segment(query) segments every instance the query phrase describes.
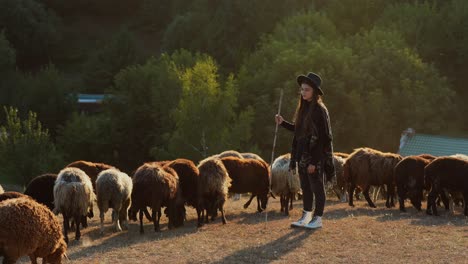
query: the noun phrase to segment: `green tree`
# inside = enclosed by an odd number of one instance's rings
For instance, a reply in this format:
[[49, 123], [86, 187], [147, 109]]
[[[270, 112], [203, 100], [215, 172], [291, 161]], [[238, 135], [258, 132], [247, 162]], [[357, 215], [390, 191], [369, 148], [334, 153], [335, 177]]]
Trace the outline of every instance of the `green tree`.
[[[285, 94], [282, 112], [286, 119], [291, 120], [298, 100], [298, 88], [295, 78], [298, 74], [314, 71], [323, 77], [324, 100], [330, 112], [337, 150], [350, 151], [355, 147], [368, 146], [395, 152], [401, 131], [409, 126], [427, 133], [444, 133], [444, 128], [452, 123], [453, 99], [454, 94], [448, 83], [433, 66], [423, 62], [416, 52], [408, 46], [399, 33], [377, 29], [346, 38], [337, 37], [333, 32], [333, 24], [324, 16], [316, 13], [303, 14], [316, 26], [306, 27], [311, 34], [294, 34], [300, 36], [291, 40], [274, 36], [283, 36], [278, 32], [289, 32], [288, 27], [294, 32], [295, 25], [287, 22], [298, 18], [290, 18], [269, 37], [264, 39], [259, 48], [244, 64], [239, 75], [240, 101], [254, 107], [256, 128], [251, 143], [257, 143], [265, 156], [271, 148], [271, 140], [265, 140], [273, 137], [274, 125], [273, 117], [277, 109], [279, 89], [284, 88]], [[277, 154], [289, 151], [292, 133], [280, 132]]]
[[18, 66], [27, 68], [32, 67], [36, 67], [48, 62], [53, 53], [54, 48], [59, 42], [61, 38], [61, 21], [53, 12], [45, 8], [43, 4], [33, 0], [0, 0], [0, 29], [5, 30], [5, 34], [7, 38], [17, 51], [17, 62]]
[[14, 102], [15, 93], [14, 89], [15, 85], [15, 81], [17, 73], [15, 68], [16, 64], [16, 53], [14, 49], [6, 38], [4, 31], [0, 31], [0, 78], [3, 80], [0, 83], [0, 105], [10, 105], [13, 100]]
[[110, 41], [106, 41], [104, 45], [93, 54], [85, 64], [85, 80], [89, 87], [85, 92], [96, 92], [101, 93], [107, 90], [111, 87], [114, 76], [121, 70], [125, 69], [127, 66], [135, 64], [138, 62], [138, 54], [136, 45], [135, 36], [127, 28], [123, 28], [118, 32], [116, 33]]
[[14, 49], [6, 38], [5, 36], [5, 32], [2, 30], [0, 33], [0, 72], [2, 75], [9, 71], [13, 70], [16, 64], [16, 53]]
[[244, 57], [254, 49], [262, 34], [271, 32], [279, 20], [300, 10], [305, 10], [311, 5], [310, 1], [298, 0], [291, 1], [271, 0], [266, 5], [264, 1], [254, 0], [240, 0], [236, 1], [224, 0], [220, 1], [202, 0], [197, 0], [192, 2], [187, 12], [178, 13], [166, 29], [163, 40], [163, 48], [168, 51], [183, 48], [193, 51], [207, 53], [229, 71], [238, 68]]
[[176, 157], [184, 157], [194, 160], [198, 160], [212, 154], [220, 152], [227, 149], [240, 149], [244, 143], [249, 141], [253, 112], [253, 108], [248, 108], [238, 114], [236, 113], [237, 105], [237, 90], [236, 83], [233, 76], [229, 76], [221, 85], [219, 79], [217, 67], [212, 59], [200, 60], [191, 68], [182, 73], [180, 77], [182, 81], [182, 95], [177, 108], [174, 113], [175, 124], [175, 128], [170, 137], [169, 144], [169, 153]]
[[63, 154], [65, 160], [69, 163], [78, 160], [87, 160], [97, 162], [101, 162], [114, 165], [116, 152], [111, 141], [113, 133], [109, 133], [109, 131], [113, 131], [110, 118], [104, 115], [94, 115], [90, 116], [74, 113], [58, 131], [57, 146]]
[[74, 95], [69, 87], [68, 82], [64, 77], [57, 69], [54, 65], [47, 65], [41, 69], [36, 75], [28, 74], [23, 74], [23, 81], [20, 80], [22, 92], [23, 95], [18, 105], [22, 113], [27, 113], [28, 111], [32, 111], [38, 114], [40, 121], [50, 130], [52, 135], [55, 136], [57, 127], [62, 124], [70, 117], [71, 113], [77, 109], [77, 103], [76, 96]]
[[22, 121], [18, 115], [18, 110], [12, 107], [8, 108], [5, 107], [6, 123], [0, 127], [0, 174], [6, 176], [8, 181], [25, 186], [32, 178], [40, 174], [48, 172], [57, 172], [63, 165], [60, 153], [55, 148], [54, 144], [51, 141], [47, 129], [43, 129], [41, 123], [37, 120], [37, 116], [34, 112], [29, 112], [28, 118]]
[[334, 23], [339, 31], [344, 35], [353, 35], [359, 32], [371, 29], [376, 21], [381, 15], [390, 1], [382, 0], [329, 0], [323, 10]]

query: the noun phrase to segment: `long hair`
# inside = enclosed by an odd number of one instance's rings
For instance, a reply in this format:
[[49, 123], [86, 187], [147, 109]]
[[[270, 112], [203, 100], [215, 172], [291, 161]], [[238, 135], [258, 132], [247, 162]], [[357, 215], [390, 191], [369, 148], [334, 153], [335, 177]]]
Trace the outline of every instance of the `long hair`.
[[307, 108], [307, 112], [305, 106], [308, 102], [302, 98], [302, 95], [299, 96], [299, 99], [293, 119], [295, 124], [295, 134], [298, 138], [306, 136], [310, 134], [312, 130], [312, 114], [314, 109], [317, 104], [323, 104], [322, 97], [316, 91], [314, 88], [313, 98], [310, 103], [310, 107]]

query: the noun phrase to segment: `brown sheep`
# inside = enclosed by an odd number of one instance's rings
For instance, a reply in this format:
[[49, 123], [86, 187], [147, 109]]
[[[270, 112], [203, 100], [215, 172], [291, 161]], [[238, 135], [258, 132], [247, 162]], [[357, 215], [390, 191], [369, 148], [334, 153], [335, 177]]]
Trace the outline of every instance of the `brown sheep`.
[[354, 207], [353, 200], [353, 194], [357, 185], [363, 190], [363, 193], [370, 207], [376, 208], [369, 195], [369, 190], [371, 186], [381, 186], [385, 184], [388, 188], [386, 205], [388, 208], [394, 206], [394, 201], [393, 201], [395, 193], [394, 182], [394, 167], [402, 158], [400, 155], [392, 153], [385, 153], [369, 148], [359, 148], [354, 151], [347, 159], [344, 166], [344, 177], [348, 184], [349, 188], [349, 205]]
[[223, 225], [227, 223], [225, 215], [224, 204], [228, 195], [228, 190], [231, 185], [231, 179], [228, 174], [226, 168], [221, 160], [214, 158], [208, 158], [201, 161], [198, 166], [200, 178], [198, 186], [199, 199], [202, 212], [198, 219], [198, 226], [203, 225], [203, 219], [206, 210], [206, 218], [205, 222], [208, 223], [209, 214], [211, 215], [213, 221], [218, 209], [221, 212]]
[[419, 211], [421, 210], [421, 204], [423, 197], [423, 189], [429, 190], [425, 188], [424, 177], [424, 167], [428, 165], [432, 161], [423, 157], [431, 158], [428, 156], [418, 155], [420, 156], [410, 156], [406, 157], [399, 162], [395, 167], [395, 178], [399, 200], [400, 211], [404, 212], [406, 211], [404, 203], [404, 200], [408, 197], [415, 208]]
[[159, 232], [160, 228], [159, 224], [161, 216], [161, 207], [168, 207], [169, 222], [168, 229], [182, 225], [185, 211], [183, 205], [179, 183], [179, 179], [176, 172], [170, 167], [163, 167], [156, 165], [146, 163], [139, 167], [133, 177], [133, 187], [131, 197], [132, 203], [129, 212], [129, 218], [135, 221], [137, 212], [139, 212], [140, 224], [140, 234], [144, 233], [143, 224], [143, 213], [147, 206], [152, 208], [152, 219], [154, 226], [155, 232]]
[[201, 216], [201, 210], [199, 198], [200, 198], [197, 187], [200, 179], [199, 171], [195, 164], [191, 160], [183, 159], [177, 159], [165, 164], [170, 167], [176, 171], [179, 178], [179, 182], [184, 203], [195, 208], [199, 217]]
[[3, 201], [10, 199], [18, 198], [23, 197], [30, 197], [26, 195], [18, 192], [13, 191], [9, 191], [0, 194], [0, 202]]
[[113, 166], [106, 164], [102, 163], [98, 163], [87, 161], [80, 160], [71, 163], [66, 166], [67, 167], [72, 167], [81, 169], [83, 171], [90, 177], [94, 192], [96, 189], [96, 181], [98, 174], [102, 171], [109, 169], [114, 168]]
[[62, 258], [65, 254], [67, 248], [58, 219], [47, 207], [39, 203], [28, 197], [22, 197], [7, 200], [0, 203], [0, 253], [4, 256], [3, 263], [14, 263], [22, 256], [28, 255], [32, 263], [37, 263], [37, 258], [42, 258], [44, 263], [51, 263], [58, 264], [62, 263]]
[[53, 188], [58, 174], [54, 174], [48, 173], [49, 174], [44, 174], [36, 177], [31, 180], [28, 184], [24, 193], [30, 196], [40, 203], [46, 205], [49, 209], [53, 210], [54, 206], [53, 203], [54, 199], [53, 194]]
[[257, 207], [258, 213], [266, 209], [270, 192], [271, 179], [270, 181], [270, 168], [266, 162], [252, 159], [241, 159], [233, 157], [220, 158], [228, 172], [229, 177], [232, 179], [231, 186], [229, 190], [230, 192], [239, 193], [252, 193], [251, 197], [244, 206], [244, 209], [248, 207], [254, 197], [257, 197]]
[[461, 159], [453, 157], [441, 157], [434, 160], [424, 168], [425, 181], [431, 184], [431, 190], [428, 196], [427, 207], [427, 214], [431, 214], [438, 215], [435, 201], [437, 197], [446, 191], [455, 192], [462, 192], [465, 201], [464, 208], [464, 215], [468, 216], [468, 193], [468, 160]]

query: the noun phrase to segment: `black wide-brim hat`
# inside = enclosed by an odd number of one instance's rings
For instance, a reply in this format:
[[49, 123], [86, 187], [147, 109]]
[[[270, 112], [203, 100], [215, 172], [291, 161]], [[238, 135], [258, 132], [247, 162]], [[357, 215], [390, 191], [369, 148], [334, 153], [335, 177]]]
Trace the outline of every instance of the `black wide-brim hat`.
[[299, 86], [303, 83], [306, 83], [317, 90], [319, 95], [323, 95], [324, 94], [320, 86], [322, 81], [320, 76], [315, 73], [311, 72], [310, 72], [306, 75], [301, 75], [297, 77], [297, 82]]

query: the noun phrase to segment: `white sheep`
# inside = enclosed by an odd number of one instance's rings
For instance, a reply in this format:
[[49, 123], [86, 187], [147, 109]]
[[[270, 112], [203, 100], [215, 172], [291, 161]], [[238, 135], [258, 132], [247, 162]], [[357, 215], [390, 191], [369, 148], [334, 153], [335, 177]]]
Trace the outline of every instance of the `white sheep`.
[[[80, 220], [88, 214], [88, 210], [92, 210], [92, 205], [95, 200], [95, 196], [90, 178], [86, 174], [85, 172], [77, 168], [69, 167], [60, 171], [54, 185], [54, 214], [62, 213], [63, 217], [65, 241], [68, 243], [69, 220], [73, 218], [76, 223], [80, 223]], [[75, 239], [79, 240], [81, 235], [79, 225], [76, 225]]]
[[96, 183], [97, 203], [100, 211], [101, 229], [101, 235], [104, 231], [104, 215], [110, 207], [113, 209], [112, 218], [116, 231], [122, 231], [121, 223], [126, 230], [128, 227], [128, 218], [127, 211], [130, 205], [131, 195], [133, 185], [132, 180], [127, 174], [115, 169], [108, 169], [99, 173], [97, 177]]
[[294, 175], [290, 170], [289, 172], [290, 155], [289, 153], [280, 156], [273, 161], [271, 172], [271, 188], [273, 193], [280, 196], [281, 212], [285, 212], [286, 215], [289, 215], [289, 210], [292, 209], [292, 202], [295, 195], [301, 191], [300, 182], [299, 176], [297, 172]]
[[67, 247], [63, 236], [58, 218], [45, 206], [28, 197], [21, 197], [6, 200], [0, 203], [0, 254], [4, 256], [3, 263], [14, 263], [22, 256], [28, 255], [32, 263], [37, 263], [37, 258], [43, 258], [43, 263], [51, 263], [58, 264], [62, 263], [62, 258], [65, 254]]
[[0, 194], [5, 192], [4, 191], [4, 190], [2, 186], [0, 184]]

